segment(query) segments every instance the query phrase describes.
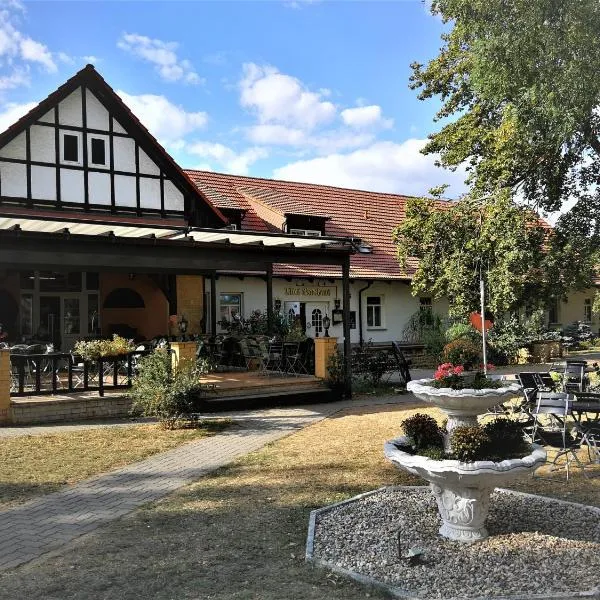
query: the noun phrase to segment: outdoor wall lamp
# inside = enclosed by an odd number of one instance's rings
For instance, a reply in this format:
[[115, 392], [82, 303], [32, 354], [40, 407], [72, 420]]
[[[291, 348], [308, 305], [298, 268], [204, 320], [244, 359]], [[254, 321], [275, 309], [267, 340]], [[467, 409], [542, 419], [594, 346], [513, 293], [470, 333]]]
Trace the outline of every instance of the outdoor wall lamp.
[[331, 325], [331, 321], [328, 315], [325, 315], [322, 320], [324, 331], [324, 337], [330, 337], [329, 334], [329, 329]]
[[281, 309], [282, 303], [281, 299], [277, 298], [274, 301], [274, 309], [279, 312]]
[[181, 334], [185, 334], [187, 330], [188, 326], [188, 322], [185, 317], [185, 316], [182, 315], [178, 323], [178, 327]]

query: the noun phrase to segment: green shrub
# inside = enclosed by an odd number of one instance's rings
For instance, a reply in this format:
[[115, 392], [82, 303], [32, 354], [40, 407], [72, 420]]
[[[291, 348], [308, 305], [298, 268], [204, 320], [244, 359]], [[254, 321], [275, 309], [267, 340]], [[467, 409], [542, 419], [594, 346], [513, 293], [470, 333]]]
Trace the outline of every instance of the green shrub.
[[446, 330], [445, 335], [446, 342], [452, 342], [458, 339], [470, 339], [476, 342], [481, 335], [476, 331], [470, 323], [458, 322], [453, 324]]
[[504, 418], [498, 418], [485, 424], [483, 428], [489, 439], [486, 455], [490, 460], [503, 460], [509, 458], [519, 457], [529, 452], [529, 447], [524, 438], [522, 424], [517, 421]]
[[441, 447], [430, 446], [419, 450], [419, 455], [427, 457], [434, 460], [443, 460], [447, 458], [444, 449]]
[[481, 362], [481, 349], [478, 344], [468, 339], [457, 339], [443, 346], [442, 361], [456, 365], [461, 365], [468, 369], [472, 368]]
[[330, 389], [337, 394], [342, 395], [345, 390], [345, 372], [344, 355], [337, 348], [329, 358], [327, 368], [328, 366], [328, 377], [326, 381], [327, 384]]
[[360, 384], [367, 384], [363, 387], [377, 388], [380, 384], [384, 374], [388, 371], [389, 355], [386, 350], [377, 350], [370, 339], [369, 342], [356, 348], [353, 352], [352, 360], [353, 368], [353, 374]]
[[483, 428], [478, 426], [460, 426], [453, 429], [450, 438], [450, 442], [453, 457], [462, 462], [470, 462], [487, 459], [487, 453], [490, 443], [490, 438]]
[[134, 350], [132, 342], [120, 336], [114, 334], [112, 340], [105, 339], [85, 340], [76, 341], [74, 348], [75, 353], [87, 361], [95, 361], [103, 357], [111, 357], [126, 354]]
[[172, 360], [169, 352], [162, 349], [156, 349], [153, 353], [143, 357], [139, 361], [137, 374], [133, 380], [129, 396], [132, 400], [132, 410], [145, 416], [157, 417], [161, 422], [175, 423], [190, 414], [201, 410], [206, 392], [206, 387], [200, 383], [199, 376], [206, 372], [202, 366], [190, 361], [181, 361], [175, 370], [172, 366]]
[[424, 449], [431, 448], [443, 448], [443, 433], [439, 426], [434, 418], [428, 415], [420, 413], [416, 414], [402, 421], [401, 425], [405, 434], [409, 437], [413, 444], [416, 451], [420, 454]]

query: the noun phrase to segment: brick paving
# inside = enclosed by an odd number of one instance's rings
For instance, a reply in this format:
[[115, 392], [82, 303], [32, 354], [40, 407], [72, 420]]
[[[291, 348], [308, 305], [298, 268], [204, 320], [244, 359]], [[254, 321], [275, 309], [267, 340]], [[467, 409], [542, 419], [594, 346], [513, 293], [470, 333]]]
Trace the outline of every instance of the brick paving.
[[0, 512], [0, 570], [13, 568], [37, 558], [48, 552], [58, 550], [72, 540], [128, 513], [146, 503], [160, 499], [180, 487], [244, 455], [326, 417], [353, 403], [333, 403], [299, 408], [276, 409], [232, 414], [235, 422], [233, 427], [217, 435], [199, 440], [85, 481], [62, 491], [47, 495], [23, 505]]

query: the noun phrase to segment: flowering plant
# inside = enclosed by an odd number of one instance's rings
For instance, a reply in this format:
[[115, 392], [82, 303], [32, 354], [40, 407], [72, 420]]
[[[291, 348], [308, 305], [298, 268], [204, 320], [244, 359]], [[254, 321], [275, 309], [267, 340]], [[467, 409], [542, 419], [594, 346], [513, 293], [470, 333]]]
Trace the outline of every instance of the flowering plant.
[[[465, 368], [461, 365], [454, 365], [451, 363], [440, 364], [434, 374], [434, 380], [431, 385], [437, 388], [449, 388], [457, 390], [468, 388], [474, 389], [495, 388], [501, 387], [502, 383], [487, 378], [483, 372], [484, 364], [480, 365], [480, 370], [473, 374], [468, 378], [464, 378]], [[493, 364], [484, 365], [488, 371], [495, 369]]]

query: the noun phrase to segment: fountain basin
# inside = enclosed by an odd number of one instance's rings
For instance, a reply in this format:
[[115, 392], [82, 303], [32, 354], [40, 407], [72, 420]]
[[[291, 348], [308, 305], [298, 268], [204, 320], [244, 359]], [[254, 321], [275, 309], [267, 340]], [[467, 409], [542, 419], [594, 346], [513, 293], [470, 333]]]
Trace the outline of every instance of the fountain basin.
[[546, 452], [540, 446], [532, 445], [532, 453], [522, 458], [504, 460], [499, 462], [487, 461], [463, 462], [456, 460], [436, 460], [404, 451], [398, 447], [408, 446], [409, 440], [405, 437], [400, 437], [384, 443], [384, 456], [398, 467], [422, 478], [429, 482], [431, 491], [436, 499], [442, 522], [439, 532], [443, 536], [456, 541], [473, 542], [486, 538], [488, 534], [484, 524], [489, 510], [489, 502], [491, 491], [496, 487], [523, 473], [531, 472], [546, 462]]
[[431, 385], [432, 379], [421, 379], [408, 382], [407, 390], [413, 393], [417, 398], [442, 410], [448, 418], [447, 428], [448, 434], [457, 426], [477, 426], [477, 415], [483, 414], [491, 408], [506, 401], [520, 393], [522, 387], [516, 383], [507, 382], [505, 386], [499, 388], [477, 389], [468, 388], [457, 390], [449, 388], [436, 388]]

